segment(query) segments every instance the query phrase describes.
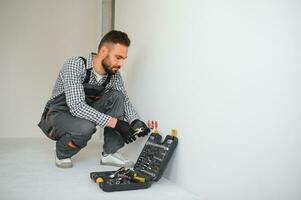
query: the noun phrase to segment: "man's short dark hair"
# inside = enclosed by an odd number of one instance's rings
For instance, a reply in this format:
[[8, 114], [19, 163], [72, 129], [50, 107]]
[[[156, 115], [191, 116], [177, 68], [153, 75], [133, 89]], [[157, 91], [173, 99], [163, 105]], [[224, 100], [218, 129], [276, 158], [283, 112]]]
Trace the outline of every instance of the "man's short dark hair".
[[112, 43], [116, 44], [118, 43], [124, 45], [128, 47], [130, 46], [130, 39], [129, 39], [127, 34], [123, 32], [115, 30], [112, 30], [103, 36], [102, 40], [100, 42], [98, 48], [98, 52], [102, 46], [106, 43]]

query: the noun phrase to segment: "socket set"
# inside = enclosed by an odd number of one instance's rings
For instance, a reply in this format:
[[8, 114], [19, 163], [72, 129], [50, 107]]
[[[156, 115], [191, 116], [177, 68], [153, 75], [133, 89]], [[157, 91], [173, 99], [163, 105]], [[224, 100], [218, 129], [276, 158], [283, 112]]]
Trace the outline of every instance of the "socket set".
[[158, 132], [154, 132], [150, 135], [139, 156], [133, 168], [126, 168], [122, 167], [115, 171], [93, 172], [90, 173], [90, 178], [96, 182], [102, 190], [108, 192], [129, 190], [144, 189], [149, 188], [153, 182], [157, 182], [162, 176], [175, 149], [178, 143], [178, 139], [176, 136], [176, 132], [177, 131], [173, 130], [171, 135], [167, 135], [162, 143], [162, 136]]

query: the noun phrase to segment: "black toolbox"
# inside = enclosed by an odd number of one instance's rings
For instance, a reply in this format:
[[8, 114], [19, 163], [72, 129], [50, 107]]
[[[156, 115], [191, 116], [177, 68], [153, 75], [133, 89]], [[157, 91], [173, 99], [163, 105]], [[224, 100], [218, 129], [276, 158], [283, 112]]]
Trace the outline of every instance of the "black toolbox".
[[175, 134], [171, 135], [167, 135], [162, 143], [162, 136], [158, 133], [152, 133], [149, 137], [133, 168], [131, 169], [127, 169], [123, 167], [115, 171], [93, 172], [90, 173], [90, 178], [98, 184], [100, 188], [107, 192], [142, 189], [149, 188], [153, 182], [158, 181], [162, 177], [163, 173], [166, 168], [169, 161], [178, 143], [178, 139]]

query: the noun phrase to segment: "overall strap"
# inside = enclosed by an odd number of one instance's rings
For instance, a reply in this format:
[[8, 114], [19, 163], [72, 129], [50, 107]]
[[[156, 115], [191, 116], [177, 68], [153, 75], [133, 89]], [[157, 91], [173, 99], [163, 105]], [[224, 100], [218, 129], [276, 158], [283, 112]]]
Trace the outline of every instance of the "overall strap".
[[85, 83], [89, 83], [89, 81], [91, 76], [91, 72], [92, 68], [88, 69], [86, 69], [86, 76], [84, 82]]
[[106, 86], [110, 81], [112, 75], [110, 74], [109, 73], [106, 79], [102, 84], [102, 85], [105, 89]]
[[[91, 75], [91, 70], [92, 68], [88, 69], [86, 69], [86, 76], [84, 82], [85, 83], [89, 83], [89, 82]], [[87, 59], [83, 57], [80, 56], [79, 59], [80, 57], [83, 61], [85, 66], [87, 65]]]

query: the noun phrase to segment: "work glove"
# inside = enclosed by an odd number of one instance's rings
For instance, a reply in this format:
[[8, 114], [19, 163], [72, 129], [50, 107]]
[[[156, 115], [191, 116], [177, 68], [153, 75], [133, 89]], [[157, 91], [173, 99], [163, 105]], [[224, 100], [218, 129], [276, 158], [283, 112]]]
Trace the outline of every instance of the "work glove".
[[134, 131], [130, 125], [126, 122], [122, 120], [117, 120], [116, 127], [115, 125], [115, 130], [117, 130], [120, 134], [125, 143], [129, 144], [130, 143], [136, 140], [135, 136], [133, 135]]
[[[138, 119], [134, 120], [131, 124], [132, 130], [133, 128], [139, 137], [143, 137], [147, 135], [150, 131], [150, 130], [144, 122]], [[141, 130], [138, 134], [137, 131], [140, 129]]]

